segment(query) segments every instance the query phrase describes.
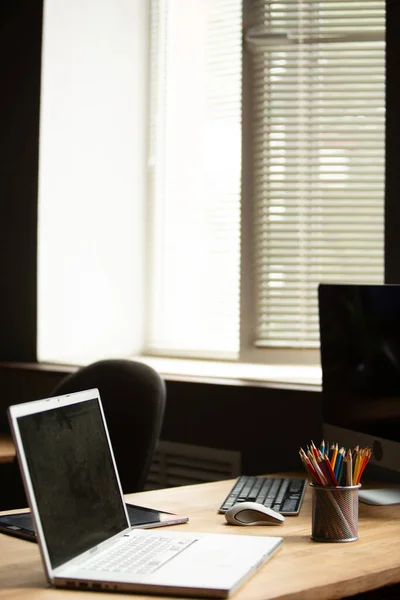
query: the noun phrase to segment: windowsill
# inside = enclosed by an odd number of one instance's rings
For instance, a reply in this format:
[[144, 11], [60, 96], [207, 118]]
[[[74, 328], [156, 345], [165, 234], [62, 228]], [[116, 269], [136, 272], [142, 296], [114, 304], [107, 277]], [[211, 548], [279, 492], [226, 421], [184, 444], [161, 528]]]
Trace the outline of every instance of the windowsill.
[[[306, 389], [314, 391], [321, 391], [321, 369], [319, 365], [288, 365], [256, 364], [221, 361], [186, 359], [146, 356], [136, 356], [131, 359], [147, 364], [155, 369], [167, 380], [210, 383], [225, 385], [247, 385], [266, 386], [295, 389]], [[67, 373], [76, 370], [80, 365], [73, 365], [50, 363], [31, 363], [1, 362], [0, 366], [10, 368], [49, 371]]]
[[134, 359], [150, 365], [166, 378], [191, 380], [198, 379], [227, 384], [246, 385], [252, 384], [296, 388], [306, 388], [320, 391], [321, 387], [321, 369], [319, 365], [288, 365], [256, 364], [221, 361], [183, 359], [145, 356]]

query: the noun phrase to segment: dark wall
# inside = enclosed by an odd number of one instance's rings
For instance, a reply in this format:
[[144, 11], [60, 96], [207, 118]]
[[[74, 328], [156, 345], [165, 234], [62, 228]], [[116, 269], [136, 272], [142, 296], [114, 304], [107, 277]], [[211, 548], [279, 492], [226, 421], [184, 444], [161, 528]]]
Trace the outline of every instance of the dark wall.
[[399, 175], [400, 169], [400, 64], [400, 38], [398, 29], [400, 21], [400, 0], [386, 0], [386, 152], [385, 163], [386, 167], [385, 178], [385, 282], [390, 283], [400, 283], [400, 278], [400, 179]]
[[0, 258], [0, 360], [36, 360], [36, 274], [38, 150], [41, 46], [42, 26], [42, 0], [13, 0], [0, 3], [0, 64], [1, 82], [0, 105]]

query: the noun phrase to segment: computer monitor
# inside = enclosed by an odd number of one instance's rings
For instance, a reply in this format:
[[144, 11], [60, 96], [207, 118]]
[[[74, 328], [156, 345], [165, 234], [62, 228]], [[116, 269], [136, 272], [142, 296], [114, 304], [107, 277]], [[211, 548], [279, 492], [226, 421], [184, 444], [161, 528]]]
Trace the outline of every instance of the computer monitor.
[[322, 410], [324, 439], [351, 448], [357, 445], [372, 448], [372, 457], [363, 478], [369, 474], [381, 480], [400, 482], [400, 285], [366, 285], [320, 284], [318, 290], [320, 338], [320, 350], [322, 374]]

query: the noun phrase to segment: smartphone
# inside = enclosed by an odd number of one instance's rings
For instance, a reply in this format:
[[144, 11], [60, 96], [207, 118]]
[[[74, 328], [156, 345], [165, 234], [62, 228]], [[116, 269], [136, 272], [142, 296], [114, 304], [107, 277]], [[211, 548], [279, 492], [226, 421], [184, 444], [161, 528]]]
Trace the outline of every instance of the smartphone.
[[[152, 528], [183, 523], [189, 521], [188, 517], [137, 505], [126, 503], [127, 511], [132, 528]], [[36, 541], [36, 537], [32, 518], [30, 512], [8, 513], [0, 514], [0, 532], [15, 536], [30, 541]]]

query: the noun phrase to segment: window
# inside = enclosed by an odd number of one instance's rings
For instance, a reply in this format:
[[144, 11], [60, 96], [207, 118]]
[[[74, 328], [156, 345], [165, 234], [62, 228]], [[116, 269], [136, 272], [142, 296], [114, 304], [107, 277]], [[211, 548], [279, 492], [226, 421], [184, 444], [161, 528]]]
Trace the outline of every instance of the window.
[[251, 101], [252, 189], [254, 212], [251, 230], [255, 273], [254, 314], [254, 345], [261, 348], [272, 348], [275, 355], [283, 348], [316, 348], [319, 343], [316, 288], [319, 282], [383, 283], [384, 124], [385, 16], [385, 1], [289, 1], [267, 1], [250, 3], [246, 40], [246, 47], [252, 56], [250, 69], [253, 93]]
[[169, 0], [153, 2], [151, 69], [153, 76], [151, 94], [150, 183], [149, 197], [152, 204], [151, 243], [153, 251], [150, 266], [150, 303], [147, 352], [166, 355], [236, 357], [239, 351], [241, 138], [242, 0], [185, 1]]
[[263, 362], [299, 363], [318, 359], [317, 283], [321, 282], [383, 282], [384, 92], [384, 1], [298, 0], [264, 1], [216, 0], [154, 0], [150, 2], [120, 0], [99, 4], [94, 0], [45, 3], [39, 191], [39, 359], [77, 363], [103, 356], [141, 354]]

